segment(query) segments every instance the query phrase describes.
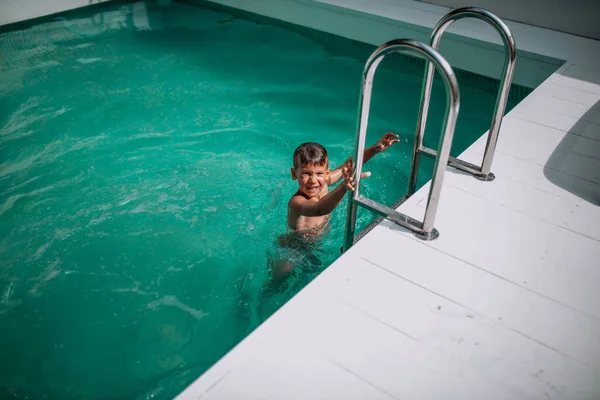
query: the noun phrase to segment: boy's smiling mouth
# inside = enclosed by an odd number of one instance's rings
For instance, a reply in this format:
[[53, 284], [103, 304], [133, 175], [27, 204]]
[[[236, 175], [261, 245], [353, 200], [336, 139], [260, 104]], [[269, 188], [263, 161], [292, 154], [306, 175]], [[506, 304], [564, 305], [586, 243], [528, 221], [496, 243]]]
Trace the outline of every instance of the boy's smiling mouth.
[[316, 191], [320, 188], [320, 185], [306, 185], [306, 187], [305, 187], [307, 191], [311, 192]]

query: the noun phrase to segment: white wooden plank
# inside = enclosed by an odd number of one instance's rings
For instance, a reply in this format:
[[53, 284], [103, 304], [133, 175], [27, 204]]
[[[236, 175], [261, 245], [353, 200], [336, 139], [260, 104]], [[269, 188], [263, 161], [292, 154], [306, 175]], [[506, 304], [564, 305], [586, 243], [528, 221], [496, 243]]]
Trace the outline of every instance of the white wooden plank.
[[[529, 289], [594, 318], [600, 318], [600, 313], [596, 306], [600, 295], [597, 289], [600, 279], [599, 265], [596, 261], [600, 258], [600, 247], [597, 241], [498, 205], [488, 204], [467, 192], [448, 186], [444, 188], [435, 226], [441, 231], [440, 238], [432, 242], [423, 243], [503, 278], [524, 289]], [[419, 213], [413, 209], [410, 213]]]
[[[525, 183], [505, 178], [501, 175], [502, 169], [496, 169], [498, 175], [495, 181], [484, 184], [465, 174], [449, 173], [446, 179], [446, 185], [471, 193], [480, 198], [487, 204], [497, 204], [523, 213], [550, 223], [585, 235], [600, 241], [600, 207], [584, 201], [579, 197], [573, 194], [568, 197], [566, 190], [562, 189], [560, 195], [555, 195], [548, 191], [538, 189], [529, 182]], [[527, 163], [521, 160], [513, 158], [511, 167], [518, 169], [521, 164]], [[595, 184], [595, 188], [600, 195], [600, 184]], [[501, 154], [499, 158], [503, 161], [508, 157]], [[546, 180], [547, 186], [558, 188]], [[518, 177], [520, 170], [515, 173]]]
[[259, 400], [330, 400], [364, 399], [393, 400], [394, 398], [314, 351], [305, 344], [289, 340], [286, 336], [281, 335], [262, 345], [243, 363], [228, 374], [203, 396], [198, 398], [209, 400], [237, 399]]
[[600, 183], [600, 141], [592, 140], [575, 135], [569, 134], [558, 144], [544, 166], [546, 168], [559, 171], [594, 182]]
[[226, 377], [238, 366], [247, 362], [264, 343], [276, 340], [278, 334], [280, 334], [275, 325], [269, 324], [262, 324], [253, 332], [224, 356], [198, 379], [193, 382], [182, 392], [175, 398], [178, 400], [189, 400], [203, 398], [202, 396]]
[[596, 140], [600, 140], [600, 124], [584, 120], [579, 120], [569, 128], [569, 132], [573, 133]]
[[[515, 116], [535, 122], [544, 123], [547, 116], [554, 114], [588, 120], [592, 122], [599, 122], [594, 120], [595, 116], [588, 115], [587, 113], [590, 109], [590, 106], [573, 102], [556, 97], [551, 96], [538, 92], [534, 92], [519, 104], [520, 105], [511, 111], [511, 115]], [[558, 129], [568, 130], [557, 126]]]
[[598, 94], [600, 94], [600, 69], [587, 66], [573, 64], [559, 75], [553, 76], [552, 78], [552, 82], [563, 86], [586, 91]]
[[[492, 168], [492, 172], [497, 176], [514, 181], [539, 190], [546, 192], [550, 195], [558, 196], [571, 202], [578, 203], [588, 202], [594, 206], [600, 205], [600, 184], [558, 171], [548, 168], [543, 168], [539, 165], [507, 154], [497, 152], [494, 157]], [[449, 174], [462, 174], [451, 170]], [[483, 189], [486, 185], [477, 185]]]
[[[527, 289], [532, 286], [541, 291], [550, 292], [563, 298], [569, 292], [578, 300], [587, 296], [590, 302], [598, 295], [583, 289], [598, 285], [598, 278], [588, 277], [593, 283], [583, 287], [567, 283], [559, 286], [545, 276], [550, 275], [556, 278], [555, 268], [542, 271], [528, 267], [530, 257], [522, 249], [530, 246], [535, 240], [520, 240], [522, 246], [499, 245], [489, 256], [480, 254], [490, 252], [490, 244], [501, 244], [503, 239], [490, 236], [483, 230], [476, 230], [471, 233], [465, 233], [473, 228], [465, 225], [461, 231], [444, 231], [445, 222], [438, 225], [442, 235], [435, 242], [420, 242], [410, 236], [410, 240], [401, 242], [388, 234], [385, 222], [382, 227], [377, 228], [359, 242], [360, 256], [450, 299], [493, 319], [501, 319], [505, 325], [534, 339], [559, 352], [596, 368], [600, 367], [600, 324], [598, 320], [580, 313], [569, 307]], [[474, 265], [482, 264], [482, 259], [487, 264], [480, 268], [459, 260], [463, 258], [477, 261]], [[507, 279], [517, 280], [526, 276], [530, 281], [519, 281], [522, 285], [517, 285]], [[432, 243], [441, 251], [423, 251]], [[587, 304], [586, 311], [597, 314], [593, 307]], [[470, 241], [472, 235], [480, 235], [477, 242]], [[586, 293], [573, 293], [574, 286]], [[402, 260], [398, 260], [398, 249], [402, 249]], [[522, 262], [518, 261], [519, 253], [525, 258]], [[547, 289], [541, 283], [556, 286]], [[460, 249], [452, 253], [459, 242]], [[580, 271], [573, 270], [573, 274], [581, 275]], [[447, 256], [448, 247], [452, 257]], [[510, 278], [499, 279], [499, 275]], [[399, 229], [393, 225], [392, 230]]]
[[547, 127], [531, 121], [517, 118], [513, 114], [504, 118], [499, 136], [496, 150], [500, 152], [542, 165], [546, 163], [556, 148], [568, 133], [566, 131]]
[[[456, 359], [462, 371], [479, 371], [485, 378], [478, 382], [478, 386], [486, 386], [490, 392], [501, 386], [501, 393], [521, 399], [554, 397], [557, 391], [567, 398], [592, 398], [600, 395], [593, 370], [503, 325], [502, 321], [493, 320], [393, 274], [360, 258], [351, 261], [346, 259], [333, 265], [315, 284], [325, 293], [329, 293], [354, 308], [413, 337], [421, 344], [435, 349], [445, 356]], [[420, 263], [412, 263], [412, 268], [421, 268]]]
[[317, 293], [314, 289], [311, 294], [289, 304], [284, 307], [285, 311], [278, 314], [274, 320], [279, 325], [284, 327], [287, 337], [291, 343], [308, 343], [311, 348], [357, 375], [398, 398], [437, 399], [451, 393], [458, 398], [466, 398], [471, 396], [495, 399], [520, 398], [511, 387], [498, 385], [479, 370], [470, 368], [453, 354], [419, 342], [402, 332], [332, 297], [337, 291], [336, 286], [328, 285], [328, 292]]
[[512, 117], [505, 117], [502, 126], [497, 145], [497, 152], [506, 154], [538, 164], [544, 167], [595, 182], [600, 183], [600, 141], [591, 139], [521, 119]]
[[582, 90], [580, 89], [558, 84], [548, 80], [540, 85], [535, 91], [537, 93], [541, 93], [553, 97], [588, 106], [594, 106], [600, 99], [600, 93], [596, 93]]

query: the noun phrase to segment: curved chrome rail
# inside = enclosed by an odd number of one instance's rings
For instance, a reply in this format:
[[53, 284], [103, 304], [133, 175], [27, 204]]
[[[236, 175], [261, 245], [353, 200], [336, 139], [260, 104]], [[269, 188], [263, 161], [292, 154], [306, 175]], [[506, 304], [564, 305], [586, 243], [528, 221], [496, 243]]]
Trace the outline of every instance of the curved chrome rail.
[[[435, 27], [431, 36], [431, 45], [434, 49], [438, 48], [442, 35], [451, 24], [457, 20], [470, 17], [480, 19], [492, 25], [502, 38], [506, 50], [506, 54], [500, 89], [497, 98], [493, 117], [481, 166], [476, 165], [451, 157], [449, 165], [471, 174], [478, 179], [486, 181], [494, 180], [494, 176], [490, 171], [493, 158], [513, 76], [516, 60], [516, 47], [514, 39], [508, 27], [502, 20], [492, 13], [484, 9], [472, 7], [466, 7], [452, 11], [442, 18]], [[422, 93], [420, 110], [413, 152], [413, 161], [409, 180], [408, 197], [416, 191], [419, 166], [420, 152], [435, 157], [435, 150], [427, 148], [422, 145], [429, 108], [434, 73], [432, 64], [426, 61], [427, 65]]]
[[[360, 205], [410, 230], [418, 237], [425, 240], [431, 240], [437, 237], [438, 233], [433, 226], [437, 210], [446, 166], [447, 165], [460, 104], [458, 83], [454, 72], [450, 64], [433, 48], [423, 43], [408, 39], [398, 39], [386, 43], [379, 47], [369, 58], [365, 66], [359, 102], [359, 111], [356, 138], [356, 150], [354, 155], [355, 165], [355, 191], [349, 192], [346, 225], [343, 250], [347, 250], [353, 245], [355, 235], [357, 206]], [[446, 115], [438, 148], [433, 175], [423, 222], [417, 221], [393, 209], [360, 195], [360, 184], [369, 113], [374, 76], [377, 69], [384, 56], [393, 52], [407, 53], [420, 56], [429, 61], [428, 65], [437, 68], [445, 83], [447, 98]]]

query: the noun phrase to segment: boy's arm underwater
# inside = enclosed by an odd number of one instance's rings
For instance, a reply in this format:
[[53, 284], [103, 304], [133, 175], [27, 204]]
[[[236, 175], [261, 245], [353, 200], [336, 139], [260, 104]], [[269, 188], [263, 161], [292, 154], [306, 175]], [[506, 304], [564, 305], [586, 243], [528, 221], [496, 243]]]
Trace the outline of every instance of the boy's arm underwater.
[[[344, 176], [344, 182], [318, 201], [317, 202], [311, 201], [302, 196], [293, 196], [288, 205], [293, 214], [311, 217], [322, 216], [330, 214], [341, 201], [348, 190], [354, 190], [354, 178], [351, 174], [352, 166], [351, 162], [348, 162], [341, 166], [342, 175]], [[370, 176], [370, 172], [361, 173], [361, 177], [366, 177]]]
[[[377, 154], [386, 150], [394, 143], [399, 142], [398, 135], [389, 132], [384, 134], [381, 139], [372, 146], [365, 149], [363, 157], [363, 165], [373, 157]], [[328, 185], [332, 185], [338, 182], [343, 176], [343, 169], [346, 164], [353, 161], [351, 156], [341, 165], [336, 168], [330, 172], [328, 181], [327, 182]]]

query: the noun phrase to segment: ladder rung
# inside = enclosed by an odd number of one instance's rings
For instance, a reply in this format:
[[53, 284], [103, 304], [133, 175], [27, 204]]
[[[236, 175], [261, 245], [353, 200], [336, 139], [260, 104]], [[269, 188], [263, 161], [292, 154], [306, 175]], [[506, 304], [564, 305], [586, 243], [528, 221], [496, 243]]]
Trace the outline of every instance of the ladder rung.
[[[357, 242], [361, 239], [376, 226], [380, 224], [385, 218], [387, 216], [381, 216], [376, 218], [368, 225], [355, 237], [354, 242], [355, 243]], [[395, 210], [407, 200], [408, 200], [409, 196], [405, 195], [392, 205], [391, 208]]]
[[359, 195], [357, 198], [353, 199], [353, 201], [360, 204], [371, 211], [376, 213], [406, 228], [419, 233], [424, 233], [422, 226], [422, 222], [418, 221], [389, 207], [383, 205], [375, 201]]
[[[476, 176], [482, 176], [481, 167], [459, 159], [450, 156], [449, 159], [448, 165]], [[419, 148], [419, 151], [433, 158], [437, 157], [437, 152], [434, 150], [423, 146]]]

